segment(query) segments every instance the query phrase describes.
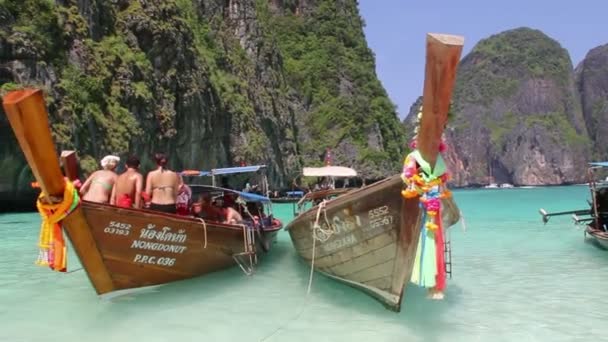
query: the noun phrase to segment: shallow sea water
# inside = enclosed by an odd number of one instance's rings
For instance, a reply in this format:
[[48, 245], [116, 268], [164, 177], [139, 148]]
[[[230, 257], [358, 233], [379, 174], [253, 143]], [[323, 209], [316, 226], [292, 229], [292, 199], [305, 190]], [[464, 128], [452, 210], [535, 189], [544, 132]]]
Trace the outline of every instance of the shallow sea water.
[[[0, 341], [311, 341], [597, 341], [608, 340], [608, 252], [584, 241], [582, 227], [576, 227], [569, 216], [552, 218], [546, 226], [542, 224], [538, 211], [540, 207], [553, 211], [585, 209], [588, 190], [583, 186], [523, 189], [456, 190], [454, 194], [465, 218], [466, 232], [459, 223], [451, 229], [454, 273], [443, 301], [432, 301], [425, 298], [425, 291], [413, 285], [407, 287], [401, 314], [389, 311], [371, 297], [319, 274], [314, 275], [311, 293], [306, 295], [310, 266], [299, 260], [286, 232], [281, 232], [270, 254], [263, 257], [254, 276], [245, 276], [238, 267], [193, 279], [169, 284], [152, 291], [106, 300], [98, 299], [72, 250], [68, 261], [70, 274], [59, 274], [34, 264], [40, 219], [37, 213], [0, 215]], [[291, 204], [275, 205], [275, 214], [286, 222], [291, 219]]]

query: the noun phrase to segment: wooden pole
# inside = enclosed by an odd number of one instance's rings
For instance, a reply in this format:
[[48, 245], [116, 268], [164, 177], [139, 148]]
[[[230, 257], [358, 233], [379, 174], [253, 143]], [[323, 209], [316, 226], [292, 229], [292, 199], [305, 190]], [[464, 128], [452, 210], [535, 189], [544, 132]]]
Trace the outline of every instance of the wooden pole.
[[64, 171], [67, 178], [72, 181], [78, 178], [78, 165], [76, 153], [77, 152], [70, 150], [66, 151], [61, 151], [61, 159], [63, 166]]
[[[44, 194], [52, 198], [63, 198], [65, 183], [51, 135], [48, 118], [42, 91], [34, 89], [26, 89], [11, 92], [3, 97], [3, 106], [12, 128], [29, 165]], [[63, 225], [85, 270], [97, 293], [105, 293], [115, 290], [113, 282], [106, 268], [81, 207], [79, 206], [68, 216], [63, 220]]]
[[423, 111], [417, 139], [417, 148], [420, 152], [422, 157], [434, 167], [436, 162], [442, 135], [447, 122], [447, 117], [456, 76], [456, 72], [464, 43], [464, 37], [442, 34], [427, 34], [426, 49], [427, 49], [423, 101]]
[[[4, 109], [18, 141], [29, 165], [43, 192], [47, 196], [62, 196], [65, 185], [52, 139], [44, 101], [41, 90], [26, 89], [8, 93], [3, 99]], [[33, 141], [43, 143], [29, 143]]]
[[[447, 117], [453, 88], [456, 76], [456, 72], [464, 42], [464, 37], [441, 34], [427, 34], [425, 78], [423, 98], [423, 111], [416, 143], [422, 157], [434, 168], [439, 151], [439, 146], [443, 132], [447, 123]], [[402, 228], [400, 232], [397, 259], [401, 260], [412, 253], [411, 248], [415, 249], [419, 237], [422, 217], [418, 198], [404, 199], [401, 214]], [[394, 278], [392, 284], [393, 291], [397, 292], [403, 288], [403, 284], [410, 280], [411, 272], [402, 272], [402, 276]], [[405, 267], [411, 271], [414, 261], [413, 256]], [[400, 303], [395, 310], [400, 311]]]

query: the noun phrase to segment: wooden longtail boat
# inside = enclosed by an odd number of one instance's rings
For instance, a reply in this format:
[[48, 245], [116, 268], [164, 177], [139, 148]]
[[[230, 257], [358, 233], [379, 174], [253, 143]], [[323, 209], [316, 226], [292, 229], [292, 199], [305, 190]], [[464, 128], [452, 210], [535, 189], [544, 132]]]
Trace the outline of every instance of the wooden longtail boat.
[[608, 170], [608, 162], [591, 162], [587, 172], [588, 178], [588, 185], [591, 197], [591, 201], [588, 202], [590, 208], [568, 211], [549, 213], [545, 210], [541, 208], [539, 211], [542, 217], [543, 222], [546, 224], [552, 216], [571, 215], [576, 225], [585, 225], [585, 237], [590, 239], [600, 248], [608, 250], [608, 179], [597, 182], [595, 171], [599, 169]]
[[[116, 295], [144, 287], [159, 285], [202, 275], [239, 264], [247, 274], [252, 271], [259, 252], [268, 247], [282, 226], [280, 221], [274, 220], [266, 227], [243, 224], [232, 225], [190, 217], [167, 214], [148, 210], [128, 209], [84, 201], [80, 202], [62, 221], [63, 229], [70, 240], [80, 261], [98, 295]], [[46, 199], [56, 203], [63, 200], [66, 187], [52, 139], [43, 96], [40, 90], [26, 89], [9, 93], [3, 99], [3, 106], [21, 148]], [[75, 160], [69, 153], [62, 156], [67, 177], [74, 177]], [[233, 191], [215, 187], [214, 191]]]
[[[341, 193], [327, 192], [326, 196], [316, 193], [308, 193], [303, 201], [329, 199], [307, 210], [302, 210], [286, 228], [299, 255], [307, 262], [312, 264], [315, 270], [368, 293], [394, 311], [400, 311], [404, 290], [411, 277], [422, 220], [422, 212], [417, 198], [405, 199], [401, 194], [404, 184], [399, 174], [363, 188]], [[423, 110], [417, 141], [417, 147], [424, 158], [433, 166], [437, 158], [442, 133], [447, 122], [447, 116], [457, 67], [463, 44], [463, 37], [435, 34], [428, 34]], [[451, 197], [443, 200], [443, 221], [446, 228], [459, 221], [459, 210]]]

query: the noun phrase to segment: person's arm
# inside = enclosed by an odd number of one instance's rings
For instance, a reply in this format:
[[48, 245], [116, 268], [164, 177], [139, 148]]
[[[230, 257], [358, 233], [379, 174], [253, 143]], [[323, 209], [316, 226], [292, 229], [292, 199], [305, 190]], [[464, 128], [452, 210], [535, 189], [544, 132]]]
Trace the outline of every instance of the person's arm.
[[148, 197], [148, 200], [146, 200], [146, 203], [150, 203], [151, 201], [152, 195], [151, 191], [152, 187], [152, 174], [151, 172], [147, 174], [146, 180], [146, 184], [145, 191]]
[[137, 175], [136, 179], [135, 188], [135, 208], [139, 209], [142, 207], [141, 204], [141, 194], [143, 186], [143, 176], [141, 175]]
[[85, 195], [89, 188], [93, 179], [96, 174], [96, 172], [93, 172], [87, 179], [84, 184], [80, 187], [80, 193], [81, 195]]
[[110, 205], [116, 205], [116, 191], [117, 185], [115, 181], [114, 184], [112, 188], [112, 191], [110, 197]]
[[180, 174], [176, 172], [177, 181], [177, 185], [174, 190], [174, 197], [177, 198], [179, 191], [182, 187], [184, 185], [183, 180]]
[[224, 223], [227, 224], [231, 224], [231, 222], [233, 218], [233, 214], [232, 209], [231, 211], [229, 207], [225, 209], [226, 211], [226, 215]]

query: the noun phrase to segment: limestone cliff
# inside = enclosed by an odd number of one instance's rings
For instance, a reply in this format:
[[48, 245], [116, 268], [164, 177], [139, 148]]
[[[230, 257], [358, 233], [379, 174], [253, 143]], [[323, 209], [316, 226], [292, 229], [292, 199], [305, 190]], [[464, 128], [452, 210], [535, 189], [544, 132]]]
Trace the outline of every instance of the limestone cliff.
[[[366, 43], [355, 0], [112, 0], [59, 0], [55, 1], [25, 0], [21, 1], [0, 1], [0, 84], [3, 91], [24, 86], [42, 87], [46, 91], [54, 136], [59, 149], [77, 149], [83, 170], [90, 171], [97, 167], [96, 160], [108, 152], [123, 155], [132, 152], [142, 156], [144, 169], [150, 166], [149, 157], [155, 151], [167, 151], [173, 169], [194, 168], [204, 169], [259, 163], [269, 164], [270, 180], [275, 187], [288, 184], [304, 165], [321, 163], [325, 147], [334, 148], [335, 163], [358, 168], [366, 178], [379, 178], [396, 172], [403, 145], [402, 130], [393, 106], [375, 75], [374, 58]], [[0, 158], [2, 191], [13, 196], [28, 188], [31, 177], [4, 116], [0, 112]]]
[[585, 181], [584, 172], [589, 153], [590, 141], [576, 90], [572, 65], [568, 53], [554, 40], [537, 30], [518, 28], [495, 35], [481, 41], [463, 59], [459, 67], [452, 108], [454, 115], [445, 134], [449, 149], [446, 157], [451, 167], [454, 184], [458, 186], [484, 185], [491, 182], [521, 185], [536, 185], [559, 184]]
[[602, 45], [589, 51], [585, 58], [575, 69], [577, 86], [580, 96], [582, 107], [587, 129], [593, 142], [592, 157], [593, 161], [603, 161], [608, 160], [608, 126], [607, 122], [608, 118], [608, 45]]

